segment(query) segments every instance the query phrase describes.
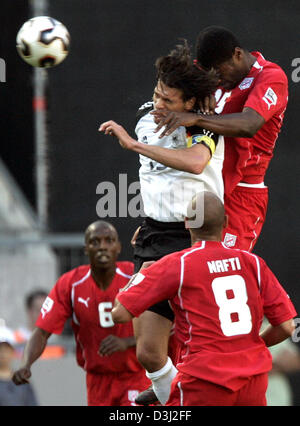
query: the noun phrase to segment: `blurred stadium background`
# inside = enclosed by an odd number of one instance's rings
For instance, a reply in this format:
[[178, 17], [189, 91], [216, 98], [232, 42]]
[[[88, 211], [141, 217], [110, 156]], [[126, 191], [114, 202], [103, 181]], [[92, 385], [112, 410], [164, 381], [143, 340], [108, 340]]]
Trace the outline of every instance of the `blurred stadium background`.
[[[266, 180], [270, 188], [270, 199], [267, 220], [255, 251], [264, 258], [286, 288], [300, 312], [299, 265], [299, 117], [300, 74], [295, 67], [295, 58], [300, 57], [299, 44], [300, 1], [267, 0], [259, 1], [216, 0], [212, 2], [188, 0], [55, 0], [16, 1], [2, 0], [0, 18], [0, 56], [6, 63], [6, 81], [0, 83], [1, 98], [0, 107], [1, 140], [0, 151], [0, 317], [5, 318], [8, 326], [14, 328], [25, 322], [24, 295], [36, 287], [49, 290], [61, 273], [86, 261], [82, 253], [83, 232], [88, 224], [97, 219], [96, 206], [101, 196], [95, 192], [100, 182], [113, 182], [119, 192], [119, 174], [127, 174], [128, 185], [138, 180], [138, 157], [132, 153], [124, 151], [117, 142], [98, 133], [99, 123], [113, 118], [134, 134], [135, 112], [140, 105], [151, 99], [155, 74], [153, 65], [157, 57], [168, 52], [181, 38], [186, 38], [193, 47], [199, 30], [208, 25], [222, 25], [232, 30], [248, 50], [259, 50], [269, 59], [279, 64], [289, 77], [290, 97], [283, 127]], [[15, 37], [22, 24], [35, 14], [46, 14], [64, 23], [71, 33], [71, 48], [69, 56], [64, 63], [48, 71], [36, 71], [20, 59], [15, 48]], [[76, 366], [73, 359], [34, 367], [40, 372], [36, 385], [40, 389], [42, 402], [47, 405], [78, 405], [85, 403], [84, 376]], [[121, 259], [133, 259], [129, 240], [142, 218], [114, 217], [109, 219], [118, 229], [123, 245]], [[47, 383], [63, 376], [68, 379], [59, 381], [60, 393], [51, 391], [45, 392], [40, 382], [45, 379]], [[45, 119], [39, 98], [45, 83], [47, 100], [46, 135], [40, 125]], [[290, 376], [295, 394], [294, 405], [300, 405], [300, 379], [298, 373]], [[75, 382], [78, 395], [72, 394]]]

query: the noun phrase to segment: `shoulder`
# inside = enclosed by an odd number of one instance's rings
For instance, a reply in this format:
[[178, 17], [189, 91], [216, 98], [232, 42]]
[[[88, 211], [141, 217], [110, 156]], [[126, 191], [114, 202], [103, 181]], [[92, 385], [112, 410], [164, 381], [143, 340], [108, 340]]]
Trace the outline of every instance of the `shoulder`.
[[193, 251], [193, 247], [189, 247], [180, 251], [177, 251], [169, 254], [165, 256], [156, 262], [162, 265], [166, 264], [173, 265], [173, 266], [176, 265], [180, 266], [182, 257], [183, 257], [189, 253], [189, 252]]
[[258, 276], [259, 281], [262, 271], [266, 269], [266, 262], [261, 257], [256, 254], [244, 250], [236, 249], [232, 249], [231, 248], [232, 252], [237, 252], [237, 256], [244, 260], [245, 265], [250, 268], [253, 269]]
[[[191, 139], [192, 145], [199, 143], [204, 143], [205, 145], [205, 141], [209, 143], [210, 145], [210, 140], [213, 140], [215, 146], [218, 144], [219, 140], [219, 135], [215, 133], [200, 127], [194, 126], [190, 126], [192, 127], [186, 127], [187, 138], [188, 137], [192, 138]], [[211, 154], [215, 153], [213, 152], [215, 151], [210, 148], [209, 149], [211, 150]]]
[[121, 275], [127, 278], [130, 278], [133, 274], [134, 270], [134, 266], [133, 262], [127, 261], [120, 261], [116, 263], [116, 272]]
[[256, 81], [262, 81], [262, 80], [266, 81], [281, 83], [285, 85], [288, 85], [288, 79], [286, 74], [284, 71], [278, 64], [265, 60], [263, 63], [263, 67], [261, 71], [258, 75], [256, 79]]
[[151, 101], [144, 103], [138, 110], [136, 114], [136, 124], [145, 116], [151, 111], [154, 109], [154, 105], [152, 101]]
[[90, 265], [82, 265], [80, 266], [75, 268], [67, 272], [62, 275], [61, 276], [57, 282], [58, 285], [68, 287], [80, 282], [82, 282], [89, 277], [90, 273]]

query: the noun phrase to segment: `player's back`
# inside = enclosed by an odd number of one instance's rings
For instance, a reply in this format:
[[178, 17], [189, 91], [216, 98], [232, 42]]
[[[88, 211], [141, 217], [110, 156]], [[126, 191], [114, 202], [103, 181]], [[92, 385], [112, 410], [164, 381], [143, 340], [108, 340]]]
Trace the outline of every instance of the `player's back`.
[[[260, 259], [245, 251], [228, 249], [223, 243], [208, 241], [197, 244], [181, 253], [181, 280], [178, 295], [172, 301], [176, 315], [176, 332], [179, 339], [186, 345], [182, 355], [183, 363], [179, 365], [179, 369], [189, 374], [233, 388], [239, 387], [249, 375], [258, 374], [267, 371], [271, 368], [271, 357], [262, 340], [259, 336], [259, 332], [263, 318], [263, 303], [260, 291]], [[220, 370], [222, 374], [218, 377]]]

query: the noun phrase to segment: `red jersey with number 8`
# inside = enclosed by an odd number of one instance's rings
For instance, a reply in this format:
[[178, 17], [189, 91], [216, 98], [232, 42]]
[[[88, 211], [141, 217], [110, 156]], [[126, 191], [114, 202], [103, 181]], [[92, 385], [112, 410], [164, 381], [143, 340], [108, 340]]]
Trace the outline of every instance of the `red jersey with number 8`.
[[272, 367], [272, 359], [269, 351], [259, 334], [264, 314], [274, 327], [296, 316], [296, 311], [288, 296], [264, 261], [257, 256], [245, 251], [227, 248], [222, 242], [203, 241], [188, 249], [168, 255], [137, 275], [128, 290], [120, 293], [117, 298], [132, 315], [137, 316], [150, 306], [162, 300], [169, 299], [175, 314], [175, 333], [182, 345], [181, 361], [177, 366], [178, 370], [189, 375], [227, 387], [235, 391], [241, 387], [254, 375], [268, 372]]
[[45, 301], [37, 321], [36, 326], [49, 332], [59, 334], [63, 331], [64, 325], [68, 318], [72, 318], [72, 326], [76, 341], [76, 354], [78, 364], [89, 373], [103, 373], [136, 372], [142, 369], [135, 356], [135, 347], [131, 347], [124, 352], [116, 352], [109, 356], [100, 356], [98, 352], [101, 341], [110, 334], [123, 338], [133, 336], [133, 330], [132, 323], [114, 325], [111, 315], [114, 300], [119, 290], [125, 286], [133, 273], [133, 264], [129, 262], [117, 262], [116, 273], [110, 286], [104, 291], [98, 288], [92, 276], [89, 265], [83, 265], [68, 272], [61, 276]]

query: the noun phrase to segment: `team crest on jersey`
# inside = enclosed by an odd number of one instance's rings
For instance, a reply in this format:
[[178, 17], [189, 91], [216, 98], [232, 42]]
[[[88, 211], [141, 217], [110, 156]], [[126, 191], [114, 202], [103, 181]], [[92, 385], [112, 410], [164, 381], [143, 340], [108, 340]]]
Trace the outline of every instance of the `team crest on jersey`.
[[128, 390], [128, 399], [131, 403], [131, 405], [136, 405], [135, 402], [135, 400], [139, 394], [139, 391], [137, 390]]
[[277, 99], [278, 99], [276, 94], [271, 87], [269, 87], [266, 92], [262, 99], [265, 101], [268, 106], [268, 110], [273, 105], [275, 106], [277, 103]]
[[224, 242], [227, 247], [234, 247], [236, 243], [237, 237], [238, 236], [228, 233], [226, 233], [224, 238]]
[[251, 78], [246, 78], [241, 82], [239, 86], [240, 90], [244, 90], [249, 88], [251, 85], [254, 79], [253, 77], [249, 77]]

